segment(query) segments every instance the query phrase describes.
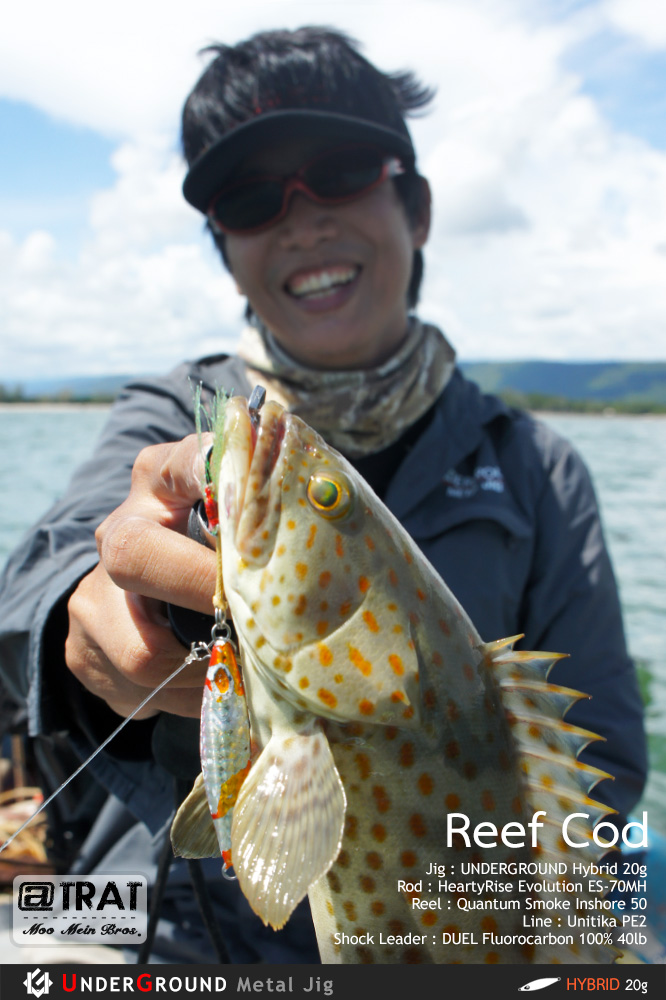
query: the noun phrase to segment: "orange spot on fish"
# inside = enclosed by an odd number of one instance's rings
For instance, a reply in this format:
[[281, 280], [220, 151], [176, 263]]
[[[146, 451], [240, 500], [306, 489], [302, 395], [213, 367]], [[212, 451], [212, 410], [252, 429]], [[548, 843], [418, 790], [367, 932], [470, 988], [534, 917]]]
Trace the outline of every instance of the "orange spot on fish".
[[275, 607], [276, 606], [280, 604], [281, 600], [280, 596], [276, 594], [272, 598], [272, 603]]
[[372, 612], [368, 611], [363, 611], [363, 618], [367, 627], [371, 632], [376, 633], [380, 631], [380, 628]]
[[337, 698], [333, 694], [333, 693], [324, 688], [320, 688], [318, 692], [318, 696], [321, 701], [329, 707], [334, 709], [337, 705]]
[[383, 862], [381, 855], [378, 853], [373, 851], [366, 854], [366, 861], [369, 867], [374, 870], [378, 870], [382, 868]]
[[432, 655], [432, 661], [435, 666], [439, 667], [443, 665], [443, 659], [441, 655], [438, 651], [434, 651]]
[[414, 707], [410, 705], [403, 711], [402, 716], [403, 718], [408, 720], [414, 717], [415, 712]]
[[411, 868], [415, 866], [417, 862], [417, 858], [415, 853], [410, 850], [404, 850], [401, 855], [401, 863], [403, 867]]
[[487, 811], [495, 811], [495, 801], [493, 793], [489, 790], [482, 790], [481, 800], [483, 809]]
[[404, 674], [404, 666], [402, 660], [400, 656], [396, 654], [389, 654], [388, 659], [390, 665], [392, 669], [396, 675], [401, 676]]
[[397, 625], [394, 625], [392, 631], [396, 634], [402, 634], [404, 630], [403, 631], [403, 627], [399, 624], [395, 624]]
[[289, 519], [287, 522], [287, 526], [288, 530], [294, 530], [296, 527], [296, 523], [293, 519]]
[[368, 778], [371, 772], [371, 764], [368, 755], [364, 753], [357, 754], [355, 759], [358, 767], [361, 778], [364, 780]]
[[309, 681], [307, 677], [302, 677], [299, 681], [299, 686], [301, 689], [305, 689], [310, 686], [309, 685]]
[[363, 699], [358, 703], [358, 707], [361, 714], [368, 716], [373, 714], [375, 709], [375, 705], [367, 699]]
[[371, 536], [367, 535], [366, 535], [364, 539], [366, 545], [369, 550], [374, 550], [375, 548], [375, 543]]
[[321, 588], [326, 588], [330, 584], [331, 578], [331, 574], [329, 571], [325, 571], [320, 574], [318, 582]]
[[431, 911], [427, 911], [421, 918], [421, 923], [425, 926], [433, 926], [437, 921], [437, 915]]
[[307, 574], [308, 568], [307, 564], [301, 562], [297, 562], [294, 567], [296, 576], [301, 580], [304, 580]]
[[374, 824], [371, 829], [371, 834], [375, 840], [381, 843], [386, 839], [386, 831], [385, 827], [381, 824]]
[[316, 625], [318, 635], [322, 636], [326, 634], [328, 629], [328, 622], [324, 620], [320, 620]]
[[369, 676], [372, 671], [372, 664], [367, 660], [363, 656], [357, 648], [349, 646], [349, 659], [360, 672], [365, 676]]
[[354, 840], [356, 839], [358, 831], [358, 820], [356, 816], [348, 814], [345, 819], [345, 829], [344, 834], [347, 839]]
[[496, 920], [491, 916], [487, 916], [482, 919], [481, 924], [482, 930], [488, 933], [492, 933], [498, 931], [498, 926]]
[[370, 587], [370, 583], [366, 576], [359, 576], [358, 585], [362, 593], [366, 593]]
[[334, 679], [335, 683], [339, 684], [343, 682], [345, 677], [341, 674], [336, 674], [335, 676], [334, 674]]
[[339, 612], [342, 617], [349, 615], [352, 606], [350, 601], [345, 601], [340, 607]]
[[400, 691], [401, 690], [397, 690], [391, 693], [391, 701], [394, 703], [404, 702], [406, 700], [404, 692]]
[[393, 569], [389, 569], [389, 579], [390, 583], [394, 586], [398, 586], [398, 577], [396, 573]]
[[313, 546], [317, 531], [317, 525], [313, 523], [310, 527], [309, 535], [306, 543], [306, 547], [310, 550]]
[[395, 739], [398, 734], [399, 730], [396, 726], [386, 726], [384, 734], [386, 739], [391, 740]]
[[349, 853], [345, 850], [341, 850], [338, 855], [336, 862], [337, 865], [343, 868], [349, 867], [350, 861], [350, 857]]
[[372, 793], [377, 810], [381, 813], [387, 812], [390, 808], [391, 803], [384, 786], [373, 786]]
[[307, 605], [307, 599], [305, 595], [301, 594], [298, 598], [296, 605], [293, 610], [294, 615], [302, 615], [305, 613]]
[[371, 910], [374, 916], [381, 916], [385, 911], [385, 904], [379, 900], [374, 900], [371, 905]]
[[485, 964], [497, 964], [500, 962], [500, 958], [499, 953], [495, 952], [490, 952], [486, 954], [484, 961]]
[[341, 558], [344, 556], [344, 549], [342, 536], [340, 534], [336, 534], [335, 539], [335, 551], [337, 556]]
[[455, 811], [460, 808], [461, 802], [459, 796], [454, 793], [449, 793], [445, 798], [445, 805], [449, 811]]
[[423, 700], [424, 706], [429, 709], [434, 708], [437, 703], [437, 696], [435, 691], [433, 688], [429, 688], [424, 691]]
[[449, 626], [444, 619], [439, 619], [438, 623], [441, 630], [447, 637], [451, 635], [451, 631]]
[[404, 557], [406, 562], [411, 565], [413, 562], [413, 558], [409, 550], [405, 549], [403, 552]]
[[426, 600], [426, 594], [422, 589], [418, 588], [416, 592], [417, 596], [418, 599], [423, 602]]
[[415, 837], [424, 837], [426, 834], [426, 826], [422, 816], [420, 814], [416, 813], [409, 818], [409, 827]]
[[406, 742], [400, 746], [399, 757], [401, 766], [406, 767], [411, 767], [414, 762], [414, 745], [410, 742]]
[[475, 676], [474, 668], [468, 663], [463, 664], [463, 671], [464, 675], [468, 681], [473, 681]]
[[409, 619], [410, 623], [414, 625], [418, 625], [420, 621], [419, 615], [413, 611], [409, 613]]
[[368, 893], [374, 892], [375, 888], [375, 883], [374, 879], [367, 875], [362, 875], [359, 879], [359, 883], [363, 892]]
[[417, 785], [421, 794], [428, 797], [432, 792], [434, 788], [434, 782], [431, 776], [424, 772], [419, 778], [417, 782]]

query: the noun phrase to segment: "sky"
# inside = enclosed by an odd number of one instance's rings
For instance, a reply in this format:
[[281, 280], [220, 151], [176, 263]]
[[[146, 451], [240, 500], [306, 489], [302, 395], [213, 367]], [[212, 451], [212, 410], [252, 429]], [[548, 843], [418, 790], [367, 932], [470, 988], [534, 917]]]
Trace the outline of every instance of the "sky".
[[428, 114], [410, 121], [421, 171], [432, 183], [434, 212], [419, 315], [443, 327], [463, 360], [666, 360], [666, 3], [645, 0], [328, 0], [255, 2], [124, 0], [102, 5], [83, 0], [34, 0], [4, 13], [0, 49], [0, 384], [74, 375], [165, 372], [182, 360], [235, 348], [245, 306], [214, 251], [200, 215], [181, 198], [184, 162], [179, 153], [179, 119], [183, 101], [207, 63], [199, 51], [212, 41], [237, 42], [259, 30], [319, 23], [342, 28], [362, 43], [364, 54], [384, 70], [412, 69], [438, 92]]

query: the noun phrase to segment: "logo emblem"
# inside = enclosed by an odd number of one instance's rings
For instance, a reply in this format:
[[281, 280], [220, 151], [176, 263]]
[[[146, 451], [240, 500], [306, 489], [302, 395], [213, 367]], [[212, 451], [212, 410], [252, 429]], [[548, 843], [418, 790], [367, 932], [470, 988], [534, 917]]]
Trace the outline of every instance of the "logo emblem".
[[556, 977], [554, 978], [542, 978], [531, 981], [519, 988], [519, 991], [530, 991], [539, 990], [549, 986], [557, 982], [561, 981], [561, 977]]
[[19, 886], [18, 908], [23, 911], [50, 911], [53, 909], [54, 895], [54, 884], [51, 880], [41, 882], [25, 882]]
[[42, 973], [41, 969], [37, 968], [33, 972], [29, 972], [26, 978], [23, 982], [26, 987], [27, 994], [38, 997], [48, 994], [53, 981], [48, 972]]

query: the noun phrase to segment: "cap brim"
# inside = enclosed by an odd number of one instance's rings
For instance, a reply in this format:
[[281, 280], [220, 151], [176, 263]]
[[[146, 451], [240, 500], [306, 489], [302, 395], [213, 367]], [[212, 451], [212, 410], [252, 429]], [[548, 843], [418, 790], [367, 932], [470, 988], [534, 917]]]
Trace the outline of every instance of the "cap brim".
[[403, 133], [366, 120], [332, 112], [315, 111], [307, 109], [291, 109], [265, 113], [239, 125], [226, 134], [195, 161], [185, 178], [183, 185], [183, 195], [191, 205], [205, 213], [213, 197], [232, 176], [238, 165], [249, 156], [273, 143], [295, 138], [312, 138], [327, 137], [336, 143], [363, 142], [377, 144], [387, 151], [402, 157], [406, 165], [412, 164], [415, 158], [414, 149], [407, 130]]

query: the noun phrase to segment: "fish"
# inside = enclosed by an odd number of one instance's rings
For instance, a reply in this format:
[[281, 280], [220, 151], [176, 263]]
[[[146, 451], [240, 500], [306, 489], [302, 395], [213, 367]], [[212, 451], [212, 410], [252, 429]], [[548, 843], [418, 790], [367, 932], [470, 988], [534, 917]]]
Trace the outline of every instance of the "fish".
[[[250, 764], [232, 808], [230, 857], [243, 894], [263, 922], [279, 930], [306, 893], [309, 897], [322, 963], [607, 963], [620, 953], [593, 935], [558, 935], [556, 944], [524, 930], [521, 911], [499, 905], [492, 888], [476, 893], [459, 875], [462, 862], [503, 864], [501, 902], [517, 898], [521, 866], [577, 860], [581, 856], [563, 841], [562, 818], [583, 813], [568, 829], [586, 844], [586, 860], [598, 861], [609, 850], [592, 838], [592, 823], [614, 811], [589, 797], [592, 786], [609, 775], [576, 759], [581, 749], [598, 736], [562, 721], [564, 713], [584, 694], [549, 683], [546, 676], [564, 654], [514, 649], [519, 636], [485, 642], [454, 595], [405, 530], [348, 461], [299, 418], [269, 400], [257, 416], [241, 396], [226, 402], [217, 494], [223, 590], [238, 639], [251, 735]], [[188, 857], [215, 856], [216, 838], [200, 778], [179, 811], [172, 829], [173, 851]], [[528, 875], [530, 903], [537, 907], [552, 896], [547, 879]], [[433, 860], [447, 875], [447, 890], [424, 874]]]
[[520, 987], [518, 991], [532, 991], [542, 989], [555, 983], [561, 981], [561, 977], [547, 977], [534, 980]]

